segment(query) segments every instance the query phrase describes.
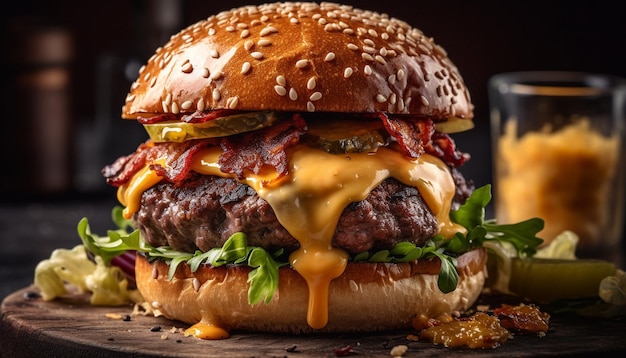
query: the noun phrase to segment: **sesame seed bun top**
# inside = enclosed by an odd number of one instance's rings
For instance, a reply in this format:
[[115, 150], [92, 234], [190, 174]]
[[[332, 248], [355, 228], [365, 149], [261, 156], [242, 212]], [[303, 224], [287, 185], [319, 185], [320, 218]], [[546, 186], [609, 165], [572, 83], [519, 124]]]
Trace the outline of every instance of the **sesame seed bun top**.
[[460, 74], [443, 49], [419, 30], [400, 20], [378, 13], [332, 3], [275, 3], [242, 7], [223, 12], [196, 23], [176, 34], [150, 58], [147, 64], [142, 67], [122, 109], [122, 118], [133, 119], [165, 113], [181, 114], [218, 109], [295, 111], [300, 112], [388, 112], [444, 120], [453, 117], [472, 120], [474, 112], [469, 93]]

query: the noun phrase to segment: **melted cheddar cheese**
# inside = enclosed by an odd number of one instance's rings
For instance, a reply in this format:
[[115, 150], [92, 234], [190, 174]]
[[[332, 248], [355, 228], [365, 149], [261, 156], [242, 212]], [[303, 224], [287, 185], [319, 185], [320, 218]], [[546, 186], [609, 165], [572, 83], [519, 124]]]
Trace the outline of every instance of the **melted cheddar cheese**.
[[[241, 182], [251, 186], [257, 194], [271, 205], [279, 221], [300, 244], [300, 248], [290, 256], [291, 266], [307, 281], [309, 289], [308, 324], [314, 328], [323, 328], [328, 322], [328, 289], [331, 281], [342, 274], [347, 264], [348, 255], [345, 251], [332, 247], [332, 238], [343, 210], [349, 203], [364, 200], [375, 187], [388, 177], [392, 177], [407, 185], [416, 187], [439, 223], [439, 233], [449, 238], [463, 229], [449, 220], [449, 212], [455, 192], [455, 185], [448, 168], [442, 161], [426, 153], [417, 159], [409, 158], [391, 148], [380, 148], [375, 152], [340, 154], [331, 154], [302, 145], [298, 145], [288, 150], [289, 170], [287, 176], [277, 179], [274, 172], [247, 175]], [[160, 181], [160, 177], [146, 167], [119, 189], [118, 196], [121, 203], [126, 206], [124, 215], [129, 218], [138, 209], [141, 193]], [[221, 147], [211, 147], [198, 152], [193, 159], [191, 169], [201, 174], [235, 178], [235, 175], [224, 173], [219, 169], [218, 160], [222, 152]]]

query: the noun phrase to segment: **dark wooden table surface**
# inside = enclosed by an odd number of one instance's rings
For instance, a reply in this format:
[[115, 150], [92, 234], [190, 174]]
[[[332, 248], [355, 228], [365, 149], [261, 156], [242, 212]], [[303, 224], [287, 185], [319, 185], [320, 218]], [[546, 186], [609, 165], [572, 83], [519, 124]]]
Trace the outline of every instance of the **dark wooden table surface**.
[[[406, 338], [410, 332], [389, 332], [376, 334], [287, 336], [262, 334], [234, 333], [231, 339], [220, 341], [203, 341], [168, 331], [173, 327], [187, 327], [183, 324], [153, 317], [134, 317], [129, 321], [106, 318], [106, 313], [129, 314], [130, 308], [94, 308], [78, 301], [63, 301], [44, 302], [39, 299], [29, 299], [26, 294], [32, 290], [34, 268], [39, 261], [48, 258], [54, 248], [70, 248], [81, 242], [76, 233], [76, 224], [81, 217], [88, 217], [94, 232], [103, 233], [111, 226], [110, 211], [115, 202], [113, 198], [94, 197], [87, 200], [59, 200], [0, 204], [0, 297], [2, 301], [2, 319], [0, 323], [0, 357], [9, 357], [17, 353], [40, 357], [78, 355], [101, 357], [113, 355], [124, 357], [172, 356], [185, 357], [208, 356], [275, 357], [334, 357], [334, 350], [350, 345], [353, 349], [351, 356], [390, 356], [391, 347], [404, 343], [410, 347], [405, 356], [450, 356], [459, 355], [471, 357], [490, 356], [534, 357], [539, 356], [588, 356], [595, 353], [611, 356], [626, 353], [626, 319], [614, 320], [591, 320], [569, 315], [553, 315], [550, 329], [545, 337], [527, 336], [516, 336], [494, 350], [448, 349], [424, 342], [413, 342]], [[160, 325], [161, 331], [156, 332], [150, 329]]]

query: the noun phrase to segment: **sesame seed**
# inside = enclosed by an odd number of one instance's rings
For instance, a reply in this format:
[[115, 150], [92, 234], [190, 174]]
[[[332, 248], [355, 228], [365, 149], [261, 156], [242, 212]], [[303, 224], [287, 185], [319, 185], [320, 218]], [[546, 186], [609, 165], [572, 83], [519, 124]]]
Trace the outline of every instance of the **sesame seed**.
[[274, 27], [269, 26], [262, 29], [259, 34], [261, 35], [259, 36], [265, 36], [275, 33], [279, 31]]
[[220, 91], [216, 88], [212, 90], [212, 96], [215, 101], [219, 101], [221, 97], [221, 95]]
[[352, 43], [348, 43], [347, 46], [349, 49], [354, 50], [358, 50], [359, 48], [358, 46]]
[[391, 94], [389, 98], [389, 103], [393, 105], [396, 103], [397, 99], [397, 95], [395, 93], [391, 93]]
[[256, 51], [251, 53], [251, 56], [256, 59], [259, 60], [263, 59], [264, 57], [263, 53]]
[[385, 63], [386, 65], [386, 60], [380, 55], [375, 55], [375, 57], [374, 57], [376, 61], [384, 65]]
[[211, 57], [216, 58], [220, 57], [219, 56], [219, 52], [217, 50], [213, 49], [211, 49], [210, 52]]
[[182, 72], [185, 73], [190, 73], [193, 71], [193, 67], [191, 63], [190, 64], [189, 60], [188, 60], [184, 62], [181, 68]]
[[375, 44], [373, 40], [369, 39], [364, 39], [363, 41], [366, 45], [371, 47], [375, 47]]
[[354, 34], [354, 30], [350, 28], [345, 28], [342, 32], [345, 34], [352, 35]]
[[367, 53], [363, 52], [362, 54], [361, 52], [361, 57], [365, 60], [370, 61], [374, 61], [374, 57]]
[[307, 82], [307, 89], [312, 90], [316, 87], [316, 78], [311, 76]]
[[350, 279], [349, 284], [351, 291], [356, 292], [359, 290], [358, 284], [353, 280], [351, 280]]
[[405, 106], [404, 105], [404, 101], [401, 97], [398, 101], [397, 106], [399, 112], [400, 110], [400, 112], [404, 110]]
[[392, 75], [389, 75], [387, 80], [390, 85], [394, 85], [396, 81], [396, 75], [394, 74], [390, 74]]
[[284, 76], [280, 75], [276, 77], [276, 83], [283, 87], [286, 86], [286, 80]]
[[216, 71], [218, 72], [215, 72], [210, 76], [211, 80], [217, 80], [222, 77], [223, 73], [220, 71]]
[[165, 101], [164, 99], [165, 104], [169, 106], [171, 104], [172, 100], [172, 94], [170, 93], [169, 92], [166, 96]]
[[230, 109], [234, 109], [238, 106], [238, 102], [239, 100], [238, 96], [234, 96], [227, 99], [227, 107]]
[[200, 98], [198, 102], [197, 103], [196, 107], [198, 111], [203, 111], [205, 108], [205, 103], [204, 98]]
[[264, 46], [263, 47], [271, 45], [271, 42], [267, 39], [261, 39], [256, 43], [260, 46]]
[[254, 45], [254, 42], [251, 40], [247, 40], [244, 44], [244, 46], [245, 50], [249, 51]]
[[396, 74], [397, 78], [397, 79], [401, 81], [404, 77], [404, 73], [405, 74], [403, 69], [399, 69]]
[[316, 111], [315, 110], [315, 106], [312, 102], [308, 101], [307, 104], [307, 111], [312, 112]]
[[374, 37], [378, 37], [378, 33], [373, 29], [369, 29], [368, 32], [368, 34]]
[[200, 289], [201, 284], [198, 278], [194, 278], [193, 281], [193, 285], [195, 292], [198, 292]]
[[387, 101], [387, 99], [384, 95], [380, 94], [379, 93], [376, 97], [377, 102], [382, 103], [383, 103]]
[[285, 87], [279, 85], [275, 85], [274, 88], [275, 92], [279, 95], [281, 96], [285, 96], [287, 92], [285, 88]]
[[310, 101], [316, 101], [321, 99], [322, 97], [322, 93], [320, 92], [315, 92], [309, 97]]
[[351, 67], [347, 67], [346, 69], [345, 67], [344, 74], [344, 78], [349, 78], [353, 73], [353, 69]]
[[183, 102], [181, 105], [181, 109], [187, 110], [188, 109], [192, 107], [193, 103], [193, 102], [188, 100], [188, 101]]
[[249, 36], [250, 34], [249, 30], [248, 29], [244, 29], [244, 31], [243, 29], [240, 35], [241, 38], [245, 38]]
[[131, 94], [129, 93], [125, 100], [127, 102], [133, 101], [134, 100], [136, 96], [135, 94]]
[[296, 67], [301, 69], [307, 67], [309, 62], [307, 59], [301, 59], [296, 62]]
[[427, 98], [423, 95], [422, 95], [420, 99], [422, 104], [425, 106], [429, 106], [429, 102]]
[[294, 88], [290, 88], [289, 93], [289, 98], [294, 101], [297, 100], [298, 96], [298, 95], [295, 89]]
[[363, 46], [363, 48], [362, 48], [364, 52], [372, 54], [376, 53], [376, 49], [374, 47], [370, 46]]
[[209, 69], [205, 67], [205, 68], [202, 69], [202, 77], [207, 78], [209, 78], [210, 74]]
[[150, 82], [149, 87], [154, 87], [154, 86], [156, 83], [157, 78], [155, 77], [153, 77]]
[[229, 32], [233, 32], [237, 30], [236, 29], [234, 26], [228, 26], [224, 29]]
[[293, 24], [298, 24], [299, 22], [299, 20], [295, 17], [291, 17], [290, 19], [290, 23]]
[[165, 101], [163, 101], [161, 102], [163, 111], [164, 112], [166, 113], [169, 112], [169, 110], [167, 104], [166, 105]]
[[172, 113], [177, 114], [179, 113], [179, 107], [176, 101], [174, 101], [171, 106], [171, 111]]
[[215, 35], [216, 31], [214, 28], [210, 28], [208, 31], [209, 36], [211, 36]]
[[335, 54], [332, 52], [330, 52], [326, 54], [324, 61], [329, 62], [335, 59]]
[[242, 64], [241, 73], [241, 74], [245, 74], [249, 72], [251, 68], [251, 66], [249, 62], [245, 62]]

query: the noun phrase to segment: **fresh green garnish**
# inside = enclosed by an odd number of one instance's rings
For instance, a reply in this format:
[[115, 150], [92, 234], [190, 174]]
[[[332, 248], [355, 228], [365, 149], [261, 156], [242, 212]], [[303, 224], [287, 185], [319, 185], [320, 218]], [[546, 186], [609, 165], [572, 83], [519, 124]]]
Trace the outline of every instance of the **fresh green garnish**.
[[450, 213], [450, 219], [466, 229], [467, 233], [457, 233], [452, 239], [448, 240], [439, 235], [428, 241], [425, 246], [419, 247], [407, 242], [398, 243], [392, 250], [382, 250], [372, 254], [365, 252], [354, 256], [353, 261], [388, 262], [398, 263], [436, 256], [441, 260], [441, 268], [438, 278], [438, 285], [440, 290], [445, 293], [454, 291], [458, 283], [458, 274], [456, 270], [456, 257], [463, 253], [482, 246], [485, 242], [492, 241], [509, 242], [517, 251], [520, 257], [532, 256], [543, 241], [535, 235], [543, 229], [544, 223], [542, 219], [534, 218], [516, 224], [498, 225], [493, 220], [485, 221], [485, 208], [491, 200], [491, 185], [486, 185], [475, 190], [472, 194], [459, 209]]
[[112, 214], [113, 220], [119, 228], [118, 230], [109, 230], [106, 237], [91, 234], [87, 218], [80, 219], [77, 230], [84, 246], [95, 255], [101, 257], [107, 266], [113, 258], [127, 251], [135, 251], [144, 253], [150, 258], [158, 257], [169, 263], [170, 267], [168, 273], [169, 280], [173, 277], [178, 265], [183, 262], [188, 262], [192, 272], [196, 271], [201, 264], [209, 264], [216, 267], [228, 264], [246, 264], [254, 269], [248, 275], [249, 286], [248, 299], [251, 305], [262, 301], [269, 302], [278, 286], [278, 268], [287, 262], [281, 263], [276, 259], [282, 254], [282, 249], [271, 255], [261, 248], [248, 246], [245, 234], [241, 233], [236, 233], [229, 238], [221, 248], [215, 248], [203, 253], [197, 249], [195, 253], [189, 253], [178, 251], [166, 246], [160, 247], [154, 247], [141, 240], [138, 229], [128, 233], [130, 222], [121, 217], [122, 207], [115, 207]]
[[[229, 264], [245, 264], [253, 268], [248, 277], [249, 284], [248, 299], [251, 304], [270, 301], [278, 286], [278, 268], [288, 264], [285, 258], [281, 260], [282, 250], [269, 254], [264, 248], [248, 246], [245, 233], [237, 233], [231, 236], [221, 248], [215, 248], [203, 253], [198, 250], [193, 253], [180, 252], [168, 247], [154, 247], [142, 241], [138, 230], [131, 231], [131, 222], [122, 217], [122, 208], [117, 207], [113, 209], [112, 217], [119, 230], [110, 230], [104, 238], [90, 233], [87, 219], [83, 218], [78, 225], [78, 232], [86, 248], [95, 255], [101, 257], [107, 266], [114, 257], [131, 250], [144, 253], [151, 258], [158, 257], [168, 262], [170, 266], [168, 274], [171, 279], [179, 264], [186, 262], [194, 273], [203, 263], [218, 266]], [[383, 262], [399, 263], [436, 257], [440, 259], [441, 267], [438, 277], [438, 287], [442, 292], [447, 293], [455, 290], [459, 279], [456, 267], [457, 263], [456, 258], [463, 253], [478, 247], [489, 241], [506, 241], [513, 245], [521, 257], [533, 255], [542, 240], [535, 236], [543, 227], [543, 219], [531, 219], [517, 224], [499, 225], [494, 222], [485, 220], [485, 208], [491, 199], [491, 186], [487, 185], [477, 189], [459, 209], [450, 213], [451, 219], [465, 228], [467, 233], [457, 233], [451, 240], [438, 235], [419, 248], [410, 242], [400, 242], [390, 250], [383, 250], [372, 253], [364, 252], [352, 257], [352, 261]]]
[[491, 199], [491, 185], [486, 185], [475, 190], [465, 203], [458, 210], [450, 212], [450, 218], [455, 222], [461, 225], [467, 230], [466, 234], [458, 233], [451, 239], [447, 246], [447, 250], [458, 253], [466, 252], [470, 248], [483, 246], [484, 242], [493, 241], [507, 242], [513, 245], [520, 257], [526, 257], [533, 256], [536, 252], [538, 246], [544, 241], [536, 236], [544, 227], [544, 221], [539, 218], [533, 218], [514, 224], [498, 224], [493, 220], [485, 220], [485, 208]]

